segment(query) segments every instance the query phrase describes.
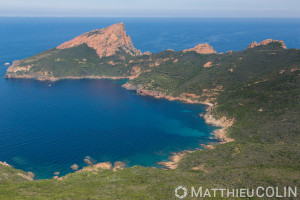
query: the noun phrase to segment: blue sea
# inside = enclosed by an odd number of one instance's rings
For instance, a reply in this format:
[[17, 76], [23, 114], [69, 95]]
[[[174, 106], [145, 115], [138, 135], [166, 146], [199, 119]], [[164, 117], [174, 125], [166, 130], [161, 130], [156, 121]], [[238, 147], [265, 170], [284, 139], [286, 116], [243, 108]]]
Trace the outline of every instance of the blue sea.
[[[81, 168], [87, 165], [83, 161], [86, 156], [90, 157], [96, 162], [113, 161], [123, 161], [129, 166], [139, 165], [146, 166], [157, 166], [156, 162], [166, 160], [171, 153], [189, 149], [201, 148], [199, 145], [217, 141], [211, 137], [211, 132], [216, 128], [206, 124], [199, 114], [205, 112], [205, 106], [186, 104], [136, 95], [134, 91], [129, 91], [121, 87], [125, 80], [64, 80], [53, 83], [30, 80], [17, 80], [0, 78], [0, 161], [5, 161], [19, 169], [35, 172], [36, 178], [51, 178], [54, 172], [59, 171], [61, 176], [72, 171], [71, 165], [76, 163]], [[209, 43], [219, 52], [244, 50], [252, 41], [259, 41], [269, 38], [284, 40], [288, 48], [300, 48], [300, 19], [235, 19], [149, 18], [23, 18], [0, 18], [0, 77], [4, 76], [6, 68], [3, 63], [27, 57], [56, 46], [85, 32], [106, 27], [115, 23], [124, 22], [127, 32], [131, 37], [135, 47], [143, 51], [159, 52], [166, 49], [183, 50], [194, 46], [199, 43]]]

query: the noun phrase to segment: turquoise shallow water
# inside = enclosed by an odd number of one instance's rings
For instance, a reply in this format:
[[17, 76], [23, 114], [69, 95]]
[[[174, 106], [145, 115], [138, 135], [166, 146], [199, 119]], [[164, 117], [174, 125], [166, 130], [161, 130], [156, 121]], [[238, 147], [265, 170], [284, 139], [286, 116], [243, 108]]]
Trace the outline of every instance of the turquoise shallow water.
[[[156, 166], [156, 162], [167, 159], [171, 152], [197, 148], [201, 144], [216, 141], [210, 138], [210, 133], [216, 128], [205, 124], [199, 113], [205, 112], [205, 107], [201, 105], [192, 105], [140, 96], [121, 87], [125, 80], [64, 80], [53, 83], [30, 80], [9, 80], [0, 78], [0, 160], [5, 161], [17, 168], [34, 172], [37, 178], [51, 178], [55, 171], [60, 171], [62, 175], [72, 171], [70, 166], [76, 162], [81, 168], [85, 166], [83, 159], [88, 155], [97, 162], [110, 161], [123, 161], [129, 165]], [[240, 50], [246, 47], [252, 40], [262, 40], [268, 38], [282, 39], [286, 41], [288, 47], [299, 47], [299, 20], [294, 19], [288, 20], [279, 19], [275, 21], [246, 19], [153, 19], [101, 19], [43, 18], [0, 18], [0, 76], [4, 76], [6, 68], [1, 64], [24, 58], [53, 47], [84, 32], [103, 27], [119, 22], [124, 21], [128, 33], [139, 50], [156, 52], [170, 48], [177, 50], [189, 48], [198, 43], [209, 42], [219, 51], [234, 50]]]

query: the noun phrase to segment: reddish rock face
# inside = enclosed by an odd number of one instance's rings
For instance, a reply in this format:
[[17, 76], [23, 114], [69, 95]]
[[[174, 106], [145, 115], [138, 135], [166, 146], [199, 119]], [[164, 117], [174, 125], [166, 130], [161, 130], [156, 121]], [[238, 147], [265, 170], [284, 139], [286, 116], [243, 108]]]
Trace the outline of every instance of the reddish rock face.
[[194, 51], [195, 51], [200, 54], [212, 54], [217, 53], [213, 48], [213, 47], [206, 43], [204, 44], [199, 44], [193, 48], [185, 50], [183, 50], [183, 52]]
[[252, 42], [247, 48], [253, 48], [259, 45], [257, 43], [256, 41]]
[[153, 54], [149, 51], [145, 52], [144, 51], [143, 55], [151, 55]]
[[141, 52], [134, 47], [130, 37], [126, 33], [125, 28], [123, 23], [119, 23], [100, 30], [99, 29], [89, 32], [83, 34], [77, 37], [58, 46], [57, 49], [64, 49], [74, 47], [80, 45], [84, 43], [90, 47], [95, 49], [100, 58], [115, 55], [117, 51], [121, 48], [126, 52], [134, 56], [137, 55], [141, 55]]
[[205, 68], [211, 67], [212, 66], [212, 62], [210, 61], [206, 63], [202, 66]]
[[267, 39], [265, 40], [264, 40], [258, 44], [259, 46], [263, 45], [267, 45], [274, 42], [281, 44], [281, 47], [285, 49], [287, 49], [287, 47], [285, 45], [284, 41], [280, 40], [279, 42], [279, 40]]
[[71, 169], [75, 171], [78, 170], [79, 166], [77, 164], [73, 164], [71, 167]]
[[255, 41], [251, 43], [248, 47], [248, 48], [252, 48], [258, 46], [262, 46], [267, 45], [271, 43], [278, 43], [282, 45], [280, 46], [284, 49], [288, 49], [287, 48], [284, 42], [285, 41], [280, 40], [279, 40], [268, 39], [264, 40], [257, 44], [257, 42]]

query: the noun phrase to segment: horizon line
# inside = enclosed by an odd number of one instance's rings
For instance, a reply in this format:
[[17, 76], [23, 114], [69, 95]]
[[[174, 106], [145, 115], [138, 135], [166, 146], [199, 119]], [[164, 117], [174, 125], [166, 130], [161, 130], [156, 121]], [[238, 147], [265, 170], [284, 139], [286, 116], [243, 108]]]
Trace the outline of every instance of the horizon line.
[[199, 17], [181, 16], [177, 17], [167, 16], [147, 16], [143, 17], [139, 16], [101, 16], [1, 16], [0, 14], [0, 18], [205, 18], [214, 18], [218, 19], [223, 18], [229, 18], [250, 19], [261, 19], [265, 18], [270, 19], [277, 19], [281, 18], [294, 19], [300, 19], [300, 16], [298, 17], [285, 16], [277, 17], [237, 17], [219, 17], [221, 16], [215, 17], [210, 17], [212, 16], [204, 17]]

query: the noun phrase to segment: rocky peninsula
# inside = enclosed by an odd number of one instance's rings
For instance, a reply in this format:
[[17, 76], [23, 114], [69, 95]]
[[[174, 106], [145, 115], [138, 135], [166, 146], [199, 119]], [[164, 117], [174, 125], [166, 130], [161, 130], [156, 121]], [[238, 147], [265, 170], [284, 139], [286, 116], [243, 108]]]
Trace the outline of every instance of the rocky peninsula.
[[[144, 95], [167, 99], [171, 101], [181, 101], [185, 103], [191, 103], [204, 104], [208, 106], [207, 112], [203, 117], [207, 123], [221, 128], [211, 133], [222, 143], [235, 141], [228, 132], [237, 120], [235, 116], [224, 110], [222, 106], [223, 99], [229, 98], [229, 94], [240, 86], [247, 87], [261, 83], [270, 74], [283, 74], [297, 73], [299, 69], [297, 62], [298, 51], [288, 50], [283, 41], [270, 39], [263, 40], [259, 43], [253, 41], [245, 50], [238, 52], [230, 51], [225, 54], [219, 54], [208, 44], [200, 44], [192, 48], [180, 51], [168, 50], [158, 53], [146, 52], [142, 54], [140, 50], [136, 49], [126, 32], [123, 22], [103, 29], [98, 29], [83, 34], [54, 48], [28, 58], [16, 61], [7, 69], [5, 78], [21, 78], [54, 81], [62, 79], [130, 79], [123, 87], [130, 90], [134, 90], [140, 95]], [[172, 163], [159, 163], [170, 169], [174, 169], [184, 154], [192, 152], [181, 152], [171, 156]], [[279, 56], [286, 56], [290, 59], [288, 63]], [[242, 106], [244, 102], [236, 102], [234, 106]], [[205, 148], [214, 148], [209, 145]]]

